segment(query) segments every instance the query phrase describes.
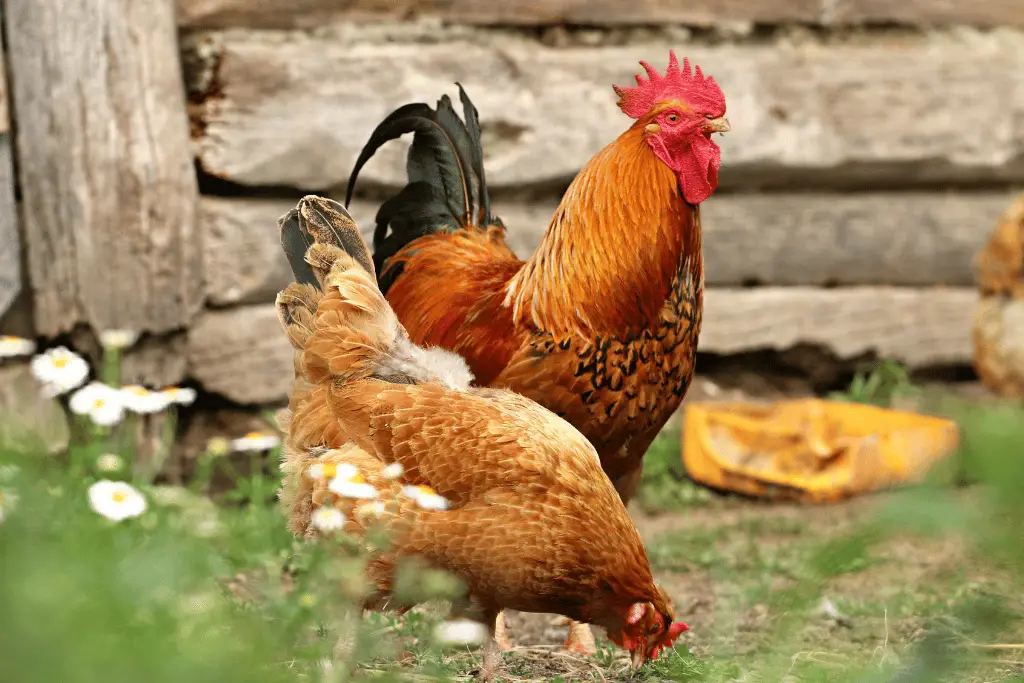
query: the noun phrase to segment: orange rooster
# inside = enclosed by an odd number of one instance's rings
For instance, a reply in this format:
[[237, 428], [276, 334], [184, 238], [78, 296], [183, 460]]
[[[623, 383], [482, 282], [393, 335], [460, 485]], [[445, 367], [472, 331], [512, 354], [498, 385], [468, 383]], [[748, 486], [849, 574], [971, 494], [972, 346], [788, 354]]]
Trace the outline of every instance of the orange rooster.
[[[636, 75], [637, 87], [614, 87], [621, 110], [637, 122], [587, 163], [567, 190], [540, 245], [529, 260], [521, 262], [505, 244], [503, 223], [491, 214], [476, 109], [459, 85], [465, 124], [445, 95], [434, 109], [423, 103], [401, 106], [377, 127], [357, 160], [349, 182], [346, 203], [350, 202], [359, 171], [381, 145], [406, 133], [415, 133], [408, 157], [409, 184], [380, 207], [374, 238], [374, 258], [382, 291], [416, 344], [449, 348], [465, 358], [480, 385], [511, 388], [572, 422], [596, 447], [604, 471], [626, 504], [638, 486], [644, 453], [683, 398], [692, 378], [702, 315], [703, 269], [699, 205], [716, 190], [721, 153], [710, 134], [729, 131], [723, 94], [713, 79], [672, 54], [664, 76], [643, 61], [648, 79]], [[594, 649], [589, 630], [572, 625], [566, 646], [588, 652]]]
[[[288, 407], [278, 419], [286, 434], [282, 499], [294, 534], [312, 539], [332, 528], [358, 535], [378, 521], [392, 534], [393, 547], [371, 559], [367, 572], [375, 591], [364, 603], [368, 609], [390, 604], [396, 561], [413, 555], [452, 572], [466, 583], [473, 610], [494, 633], [496, 616], [503, 608], [557, 613], [606, 627], [612, 640], [631, 651], [634, 668], [655, 657], [688, 627], [674, 620], [672, 604], [653, 580], [641, 538], [608, 479], [603, 476], [595, 449], [574, 427], [537, 404], [513, 392], [470, 386], [472, 376], [464, 361], [449, 351], [416, 347], [377, 288], [372, 261], [354, 223], [340, 204], [310, 195], [281, 220], [282, 239], [297, 281], [276, 298], [280, 320], [295, 351], [296, 380]], [[485, 645], [482, 677], [494, 675], [500, 656], [492, 636]]]

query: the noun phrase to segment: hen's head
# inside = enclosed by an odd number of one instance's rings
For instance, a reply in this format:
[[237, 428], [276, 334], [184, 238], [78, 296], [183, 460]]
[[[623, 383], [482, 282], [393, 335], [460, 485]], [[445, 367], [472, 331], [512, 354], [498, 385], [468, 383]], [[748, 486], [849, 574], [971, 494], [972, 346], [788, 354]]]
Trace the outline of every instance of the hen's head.
[[633, 669], [638, 668], [648, 660], [656, 660], [663, 648], [671, 648], [677, 637], [690, 628], [684, 622], [674, 622], [675, 614], [671, 601], [661, 588], [657, 586], [657, 595], [654, 600], [633, 602], [620, 615], [621, 619], [617, 624], [606, 626], [608, 638], [617, 645], [631, 652]]
[[676, 172], [686, 201], [695, 205], [708, 198], [717, 186], [721, 155], [719, 147], [711, 140], [711, 133], [731, 130], [724, 116], [726, 111], [725, 97], [713, 78], [704, 76], [699, 66], [692, 70], [689, 61], [684, 58], [682, 70], [674, 54], [671, 50], [669, 64], [664, 76], [646, 62], [640, 61], [648, 76], [647, 81], [637, 73], [635, 87], [612, 86], [620, 98], [618, 104], [623, 112], [643, 125], [646, 139], [659, 159]]

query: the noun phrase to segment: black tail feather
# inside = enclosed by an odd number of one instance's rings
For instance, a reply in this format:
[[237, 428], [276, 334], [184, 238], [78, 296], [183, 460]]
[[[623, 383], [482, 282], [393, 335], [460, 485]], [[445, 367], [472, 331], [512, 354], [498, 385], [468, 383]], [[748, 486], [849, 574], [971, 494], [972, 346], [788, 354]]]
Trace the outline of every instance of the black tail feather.
[[496, 223], [490, 212], [490, 201], [484, 173], [480, 126], [477, 112], [461, 85], [457, 84], [465, 118], [465, 124], [459, 117], [447, 95], [441, 97], [435, 110], [423, 103], [407, 104], [394, 111], [377, 126], [358, 157], [349, 180], [345, 204], [349, 206], [359, 172], [381, 146], [410, 132], [415, 133], [407, 158], [408, 184], [397, 194], [388, 199], [378, 211], [373, 241], [375, 265], [380, 276], [379, 284], [385, 292], [398, 273], [389, 271], [385, 278], [386, 261], [412, 240], [435, 232], [455, 230], [473, 225], [486, 226]]
[[280, 219], [281, 242], [294, 276], [297, 282], [319, 287], [319, 282], [312, 267], [306, 260], [306, 252], [314, 243], [331, 244], [345, 251], [372, 275], [376, 276], [374, 265], [366, 245], [352, 217], [341, 204], [332, 200], [314, 195], [308, 195], [299, 201], [296, 208], [291, 210]]
[[313, 243], [313, 237], [300, 226], [299, 213], [297, 209], [291, 209], [283, 216], [278, 221], [282, 246], [296, 281], [301, 284], [319, 285], [311, 267], [305, 260], [306, 251]]

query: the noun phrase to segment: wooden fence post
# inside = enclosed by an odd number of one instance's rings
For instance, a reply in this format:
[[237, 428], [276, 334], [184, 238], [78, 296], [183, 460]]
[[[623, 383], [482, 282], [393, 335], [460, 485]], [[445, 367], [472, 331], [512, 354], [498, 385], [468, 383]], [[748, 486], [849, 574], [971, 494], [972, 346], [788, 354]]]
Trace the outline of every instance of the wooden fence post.
[[[6, 313], [21, 290], [21, 253], [18, 226], [17, 208], [15, 204], [10, 122], [7, 93], [6, 72], [2, 51], [0, 51], [0, 318]], [[2, 6], [0, 6], [0, 24], [2, 21]]]
[[18, 0], [7, 3], [6, 31], [24, 230], [37, 333], [46, 336], [61, 334], [84, 322], [94, 330], [121, 329], [159, 333], [186, 327], [202, 304], [202, 265], [197, 221], [198, 192], [190, 144], [173, 0]]

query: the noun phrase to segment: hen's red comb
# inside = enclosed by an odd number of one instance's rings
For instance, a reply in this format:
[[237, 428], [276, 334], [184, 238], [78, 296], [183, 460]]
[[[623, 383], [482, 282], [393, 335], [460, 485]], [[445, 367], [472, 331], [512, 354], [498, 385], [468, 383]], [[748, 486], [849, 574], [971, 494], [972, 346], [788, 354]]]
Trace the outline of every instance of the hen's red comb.
[[644, 80], [638, 73], [636, 77], [637, 87], [613, 86], [614, 91], [619, 95], [618, 105], [625, 114], [635, 119], [639, 119], [652, 109], [657, 103], [670, 99], [681, 99], [700, 112], [717, 117], [725, 114], [725, 98], [720, 88], [713, 78], [704, 76], [699, 66], [695, 66], [692, 74], [689, 60], [684, 57], [682, 70], [672, 49], [670, 55], [668, 67], [663, 76], [645, 61], [640, 61], [648, 76], [648, 80]]

